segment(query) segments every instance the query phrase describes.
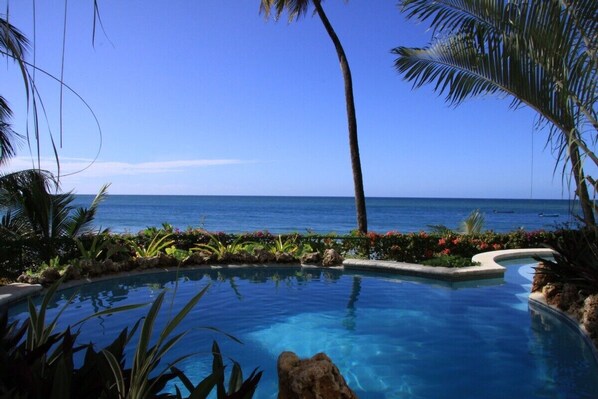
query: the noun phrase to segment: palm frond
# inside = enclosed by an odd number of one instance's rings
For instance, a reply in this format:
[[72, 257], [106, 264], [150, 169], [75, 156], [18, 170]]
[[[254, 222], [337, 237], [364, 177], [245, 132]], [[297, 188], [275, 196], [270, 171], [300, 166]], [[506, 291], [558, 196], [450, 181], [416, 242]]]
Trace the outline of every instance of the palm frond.
[[287, 13], [288, 15], [288, 23], [298, 19], [306, 14], [312, 0], [261, 0], [260, 7], [260, 13], [264, 14], [265, 18], [268, 18], [272, 15], [275, 20], [278, 20], [282, 14]]

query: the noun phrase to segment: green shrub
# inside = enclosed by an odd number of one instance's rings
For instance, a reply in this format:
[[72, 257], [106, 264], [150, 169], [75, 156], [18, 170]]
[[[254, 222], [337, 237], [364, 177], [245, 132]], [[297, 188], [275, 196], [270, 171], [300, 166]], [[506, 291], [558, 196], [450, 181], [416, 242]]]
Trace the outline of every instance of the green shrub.
[[[93, 343], [81, 344], [77, 343], [79, 332], [70, 330], [87, 319], [138, 307], [143, 305], [130, 305], [103, 311], [90, 316], [60, 332], [55, 331], [59, 317], [72, 300], [68, 301], [52, 322], [46, 324], [46, 311], [61, 281], [48, 290], [38, 310], [29, 300], [29, 318], [19, 325], [17, 321], [8, 324], [6, 309], [0, 317], [0, 397], [41, 399], [86, 398], [120, 399], [125, 398], [183, 398], [178, 387], [176, 394], [161, 393], [167, 383], [178, 378], [189, 392], [189, 398], [205, 399], [216, 387], [218, 399], [235, 398], [252, 398], [262, 373], [255, 370], [244, 381], [240, 367], [235, 361], [230, 377], [229, 390], [224, 389], [224, 366], [218, 345], [214, 342], [212, 348], [213, 360], [211, 373], [195, 386], [181, 370], [176, 368], [176, 364], [190, 355], [183, 356], [164, 365], [164, 357], [174, 345], [182, 339], [186, 332], [174, 334], [175, 329], [197, 303], [207, 290], [207, 286], [197, 294], [168, 322], [157, 338], [153, 337], [154, 324], [164, 299], [164, 292], [160, 293], [144, 318], [138, 321], [130, 329], [124, 328], [112, 343], [99, 351], [95, 351]], [[140, 326], [139, 337], [131, 367], [125, 367], [125, 349]], [[76, 366], [72, 355], [83, 350], [85, 354], [82, 366]]]
[[456, 268], [461, 267], [478, 266], [481, 264], [478, 262], [472, 262], [470, 259], [459, 256], [449, 255], [445, 255], [423, 261], [422, 264], [429, 266], [438, 266]]

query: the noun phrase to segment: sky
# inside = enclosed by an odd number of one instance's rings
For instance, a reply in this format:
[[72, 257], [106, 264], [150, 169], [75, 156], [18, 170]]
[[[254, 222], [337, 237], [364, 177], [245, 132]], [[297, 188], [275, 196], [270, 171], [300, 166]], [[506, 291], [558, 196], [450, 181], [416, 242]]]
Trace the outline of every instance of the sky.
[[[259, 0], [99, 0], [104, 32], [98, 30], [92, 44], [93, 0], [68, 1], [64, 59], [64, 80], [90, 108], [71, 92], [63, 91], [62, 114], [62, 147], [60, 143], [60, 85], [38, 71], [35, 80], [47, 115], [40, 123], [42, 167], [56, 171], [49, 135], [57, 142], [62, 174], [62, 188], [81, 194], [95, 194], [104, 183], [111, 183], [109, 194], [353, 196], [353, 189], [342, 77], [334, 48], [318, 17], [310, 13], [297, 22], [266, 20], [259, 12]], [[426, 24], [406, 19], [393, 0], [330, 0], [322, 3], [345, 49], [352, 69], [365, 197], [414, 197], [570, 199], [572, 191], [563, 183], [559, 166], [555, 174], [555, 156], [546, 144], [548, 131], [535, 129], [536, 115], [527, 108], [510, 109], [510, 99], [493, 96], [472, 99], [457, 107], [450, 106], [428, 86], [414, 90], [394, 69], [391, 49], [398, 46], [425, 46], [432, 38]], [[36, 0], [35, 52], [32, 47], [27, 59], [54, 76], [61, 75], [65, 7], [63, 1]], [[1, 94], [11, 103], [14, 129], [24, 134], [27, 130], [27, 103], [18, 69], [7, 61], [0, 72]], [[10, 20], [33, 40], [32, 1], [9, 1]], [[30, 167], [38, 152], [25, 143], [3, 172]], [[0, 10], [6, 10], [6, 0], [0, 0]], [[83, 172], [67, 175], [87, 167]]]

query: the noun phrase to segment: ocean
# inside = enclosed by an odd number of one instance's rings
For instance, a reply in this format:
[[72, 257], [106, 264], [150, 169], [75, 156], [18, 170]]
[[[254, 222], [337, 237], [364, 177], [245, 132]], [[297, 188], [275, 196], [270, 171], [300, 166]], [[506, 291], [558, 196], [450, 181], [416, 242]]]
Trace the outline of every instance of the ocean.
[[[107, 228], [116, 233], [135, 233], [149, 226], [159, 227], [166, 222], [179, 229], [202, 228], [212, 232], [223, 232], [232, 233], [262, 231], [266, 230], [272, 233], [306, 232], [346, 234], [357, 227], [353, 197], [287, 197], [265, 196], [178, 196], [156, 195], [110, 195], [101, 205], [94, 223], [96, 228]], [[528, 231], [543, 229], [551, 230], [576, 221], [572, 214], [578, 208], [576, 203], [564, 200], [480, 199], [400, 198], [366, 198], [369, 231], [381, 233], [395, 231], [403, 233], [425, 231], [430, 231], [430, 225], [445, 225], [450, 228], [457, 228], [460, 221], [467, 217], [473, 210], [478, 209], [485, 214], [485, 229], [497, 232], [507, 232], [522, 228]], [[76, 195], [75, 206], [90, 206], [93, 195]]]

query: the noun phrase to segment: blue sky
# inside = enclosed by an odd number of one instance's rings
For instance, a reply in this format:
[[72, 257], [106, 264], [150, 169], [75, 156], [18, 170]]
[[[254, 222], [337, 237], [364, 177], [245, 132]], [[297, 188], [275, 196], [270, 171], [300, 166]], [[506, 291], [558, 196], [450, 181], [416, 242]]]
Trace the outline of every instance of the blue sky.
[[[111, 182], [111, 194], [280, 195], [353, 196], [342, 77], [334, 49], [318, 17], [309, 14], [297, 23], [267, 21], [258, 13], [260, 1], [220, 1], [100, 0], [102, 19], [107, 36], [99, 32], [92, 47], [93, 1], [69, 2], [67, 27], [64, 78], [88, 103], [99, 120], [103, 137], [101, 151], [96, 163], [83, 172], [62, 178], [63, 189], [94, 194], [103, 183]], [[424, 46], [431, 38], [426, 26], [405, 20], [393, 1], [327, 1], [323, 5], [345, 48], [352, 70], [366, 196], [413, 197], [530, 198], [570, 198], [569, 190], [563, 186], [559, 169], [554, 175], [555, 158], [546, 145], [547, 132], [534, 130], [535, 114], [527, 109], [509, 110], [510, 100], [488, 97], [471, 100], [456, 108], [450, 107], [428, 87], [415, 90], [394, 70], [391, 49], [399, 45]], [[99, 135], [92, 115], [75, 96], [65, 93], [63, 120], [64, 145], [59, 150], [63, 174], [85, 167], [98, 151]], [[59, 77], [60, 73], [64, 2], [37, 1], [36, 65]], [[56, 84], [38, 73], [37, 82], [49, 120], [42, 123], [42, 166], [55, 170], [47, 130], [59, 136], [59, 93]], [[15, 109], [14, 126], [25, 133], [26, 103], [17, 68], [8, 64], [0, 75], [2, 94]], [[12, 22], [33, 38], [31, 2], [9, 2]], [[28, 147], [24, 144], [9, 168], [20, 168], [32, 165]]]

